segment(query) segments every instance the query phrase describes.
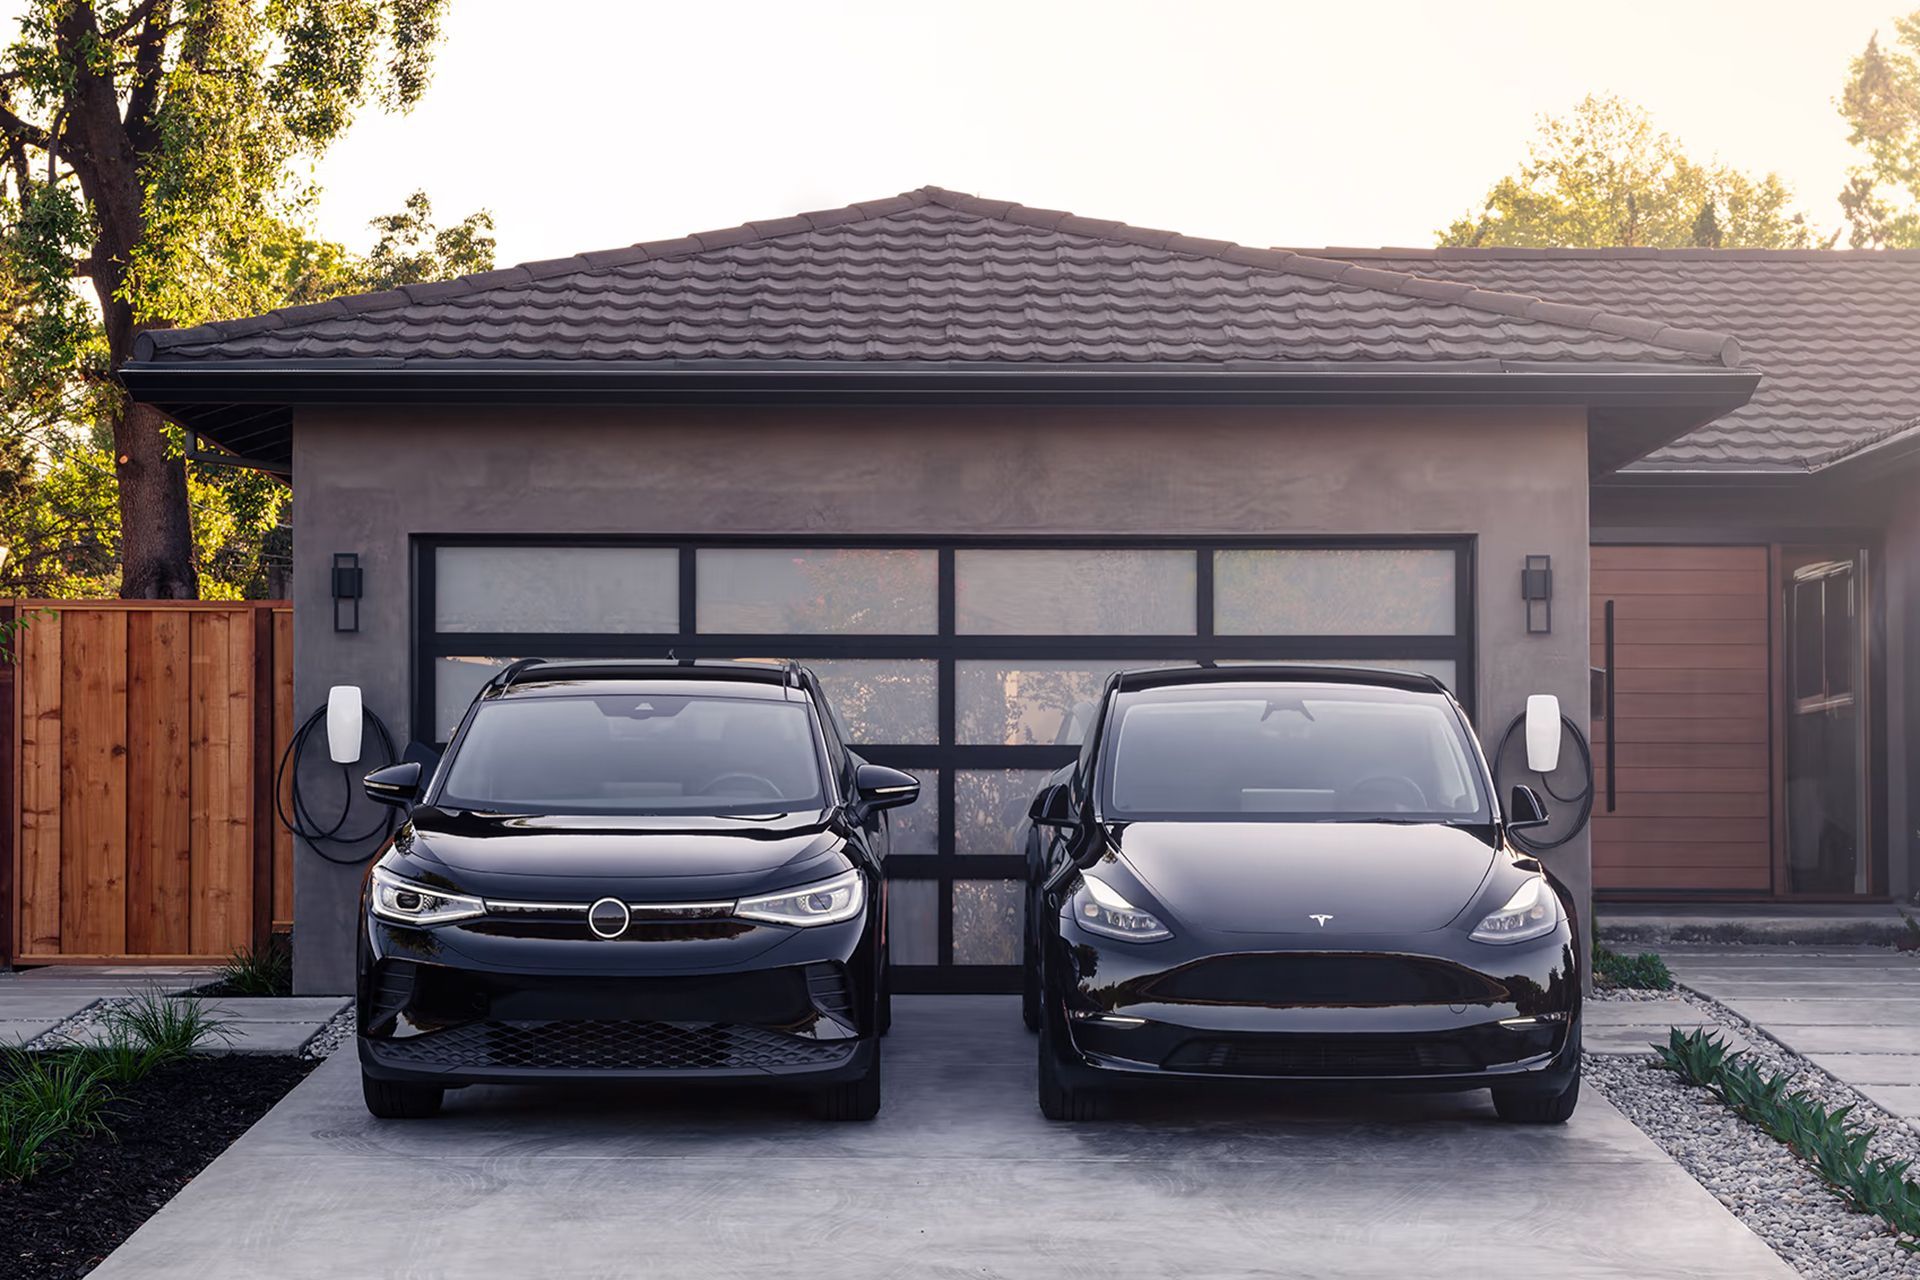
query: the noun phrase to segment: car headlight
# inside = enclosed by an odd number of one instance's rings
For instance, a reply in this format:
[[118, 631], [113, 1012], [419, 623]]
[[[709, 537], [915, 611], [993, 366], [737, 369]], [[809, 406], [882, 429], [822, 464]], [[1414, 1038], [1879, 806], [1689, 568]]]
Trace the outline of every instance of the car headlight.
[[1170, 936], [1170, 931], [1153, 915], [1134, 906], [1108, 884], [1090, 874], [1083, 873], [1080, 887], [1070, 899], [1069, 908], [1076, 923], [1087, 931], [1118, 939], [1136, 942], [1156, 941]]
[[802, 926], [812, 926], [836, 923], [857, 917], [864, 907], [864, 879], [859, 871], [850, 871], [832, 879], [784, 893], [740, 900], [736, 905], [734, 914], [740, 918]]
[[373, 913], [380, 918], [401, 923], [424, 926], [443, 924], [486, 915], [486, 904], [478, 898], [450, 893], [405, 879], [381, 867], [373, 869], [370, 899]]
[[1536, 938], [1552, 932], [1562, 922], [1559, 900], [1544, 877], [1535, 875], [1529, 878], [1501, 909], [1485, 917], [1470, 935], [1476, 940], [1491, 943], [1512, 943]]

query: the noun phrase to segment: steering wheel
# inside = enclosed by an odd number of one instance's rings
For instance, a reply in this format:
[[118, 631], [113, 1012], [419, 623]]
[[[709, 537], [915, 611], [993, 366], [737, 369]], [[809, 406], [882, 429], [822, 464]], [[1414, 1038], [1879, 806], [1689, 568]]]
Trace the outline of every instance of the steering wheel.
[[1384, 794], [1395, 791], [1399, 794], [1377, 807], [1417, 812], [1429, 811], [1432, 807], [1422, 788], [1411, 779], [1398, 775], [1376, 775], [1359, 781], [1346, 788], [1346, 797], [1350, 804], [1355, 797], [1363, 794], [1370, 788]]
[[784, 793], [779, 785], [764, 776], [745, 772], [735, 772], [719, 775], [701, 788], [699, 795], [713, 795], [720, 791], [723, 784], [731, 782], [746, 782], [750, 788], [761, 788], [766, 799], [784, 799]]

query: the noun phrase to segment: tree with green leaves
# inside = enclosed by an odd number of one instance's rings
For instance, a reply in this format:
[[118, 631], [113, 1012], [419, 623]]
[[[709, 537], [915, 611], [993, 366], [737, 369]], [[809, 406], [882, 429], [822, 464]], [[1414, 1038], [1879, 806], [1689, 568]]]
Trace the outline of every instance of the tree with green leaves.
[[1877, 31], [1851, 65], [1838, 106], [1849, 127], [1849, 141], [1861, 152], [1860, 161], [1850, 168], [1839, 199], [1849, 226], [1849, 243], [1856, 248], [1920, 248], [1920, 11], [1895, 20], [1892, 46], [1883, 48]]
[[1675, 139], [1655, 127], [1646, 111], [1617, 97], [1587, 96], [1566, 116], [1543, 116], [1527, 156], [1515, 172], [1492, 185], [1480, 211], [1463, 216], [1437, 235], [1441, 246], [1494, 247], [1808, 247], [1816, 240], [1803, 215], [1794, 210], [1792, 193], [1775, 173], [1754, 177], [1731, 167], [1692, 160]]
[[[445, 0], [29, 0], [18, 37], [0, 62], [0, 337], [0, 409], [37, 424], [99, 422], [111, 444], [122, 596], [188, 599], [197, 593], [186, 467], [161, 414], [127, 399], [113, 378], [141, 330], [257, 312], [286, 301], [288, 260], [269, 251], [299, 219], [312, 193], [292, 180], [293, 165], [322, 153], [367, 104], [405, 111], [426, 87]], [[77, 279], [90, 286], [93, 306], [74, 288]]]

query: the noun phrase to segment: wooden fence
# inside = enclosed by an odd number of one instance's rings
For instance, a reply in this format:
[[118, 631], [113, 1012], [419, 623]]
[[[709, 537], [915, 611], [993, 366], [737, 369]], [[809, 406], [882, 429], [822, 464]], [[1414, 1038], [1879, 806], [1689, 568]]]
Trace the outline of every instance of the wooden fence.
[[274, 768], [292, 731], [292, 613], [285, 602], [20, 601], [0, 607], [0, 614], [25, 623], [13, 640], [12, 696], [1, 700], [0, 750], [11, 750], [0, 780], [10, 821], [0, 855], [0, 889], [11, 909], [0, 929], [0, 953], [20, 963], [207, 962], [258, 942], [292, 918], [291, 838], [274, 818]]

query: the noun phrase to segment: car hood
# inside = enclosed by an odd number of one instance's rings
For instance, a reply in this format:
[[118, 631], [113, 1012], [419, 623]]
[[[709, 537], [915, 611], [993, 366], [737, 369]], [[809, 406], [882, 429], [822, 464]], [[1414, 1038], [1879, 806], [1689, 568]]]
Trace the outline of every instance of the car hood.
[[1493, 866], [1497, 851], [1473, 831], [1441, 824], [1329, 823], [1141, 823], [1115, 828], [1109, 835], [1127, 865], [1172, 917], [1196, 927], [1229, 932], [1339, 936], [1425, 932], [1447, 927], [1476, 896]]
[[443, 868], [453, 888], [483, 897], [533, 901], [588, 901], [603, 896], [658, 902], [721, 900], [781, 889], [837, 873], [845, 867], [844, 840], [829, 814], [817, 811], [747, 818], [628, 816], [493, 815], [421, 807], [395, 841], [396, 852]]

